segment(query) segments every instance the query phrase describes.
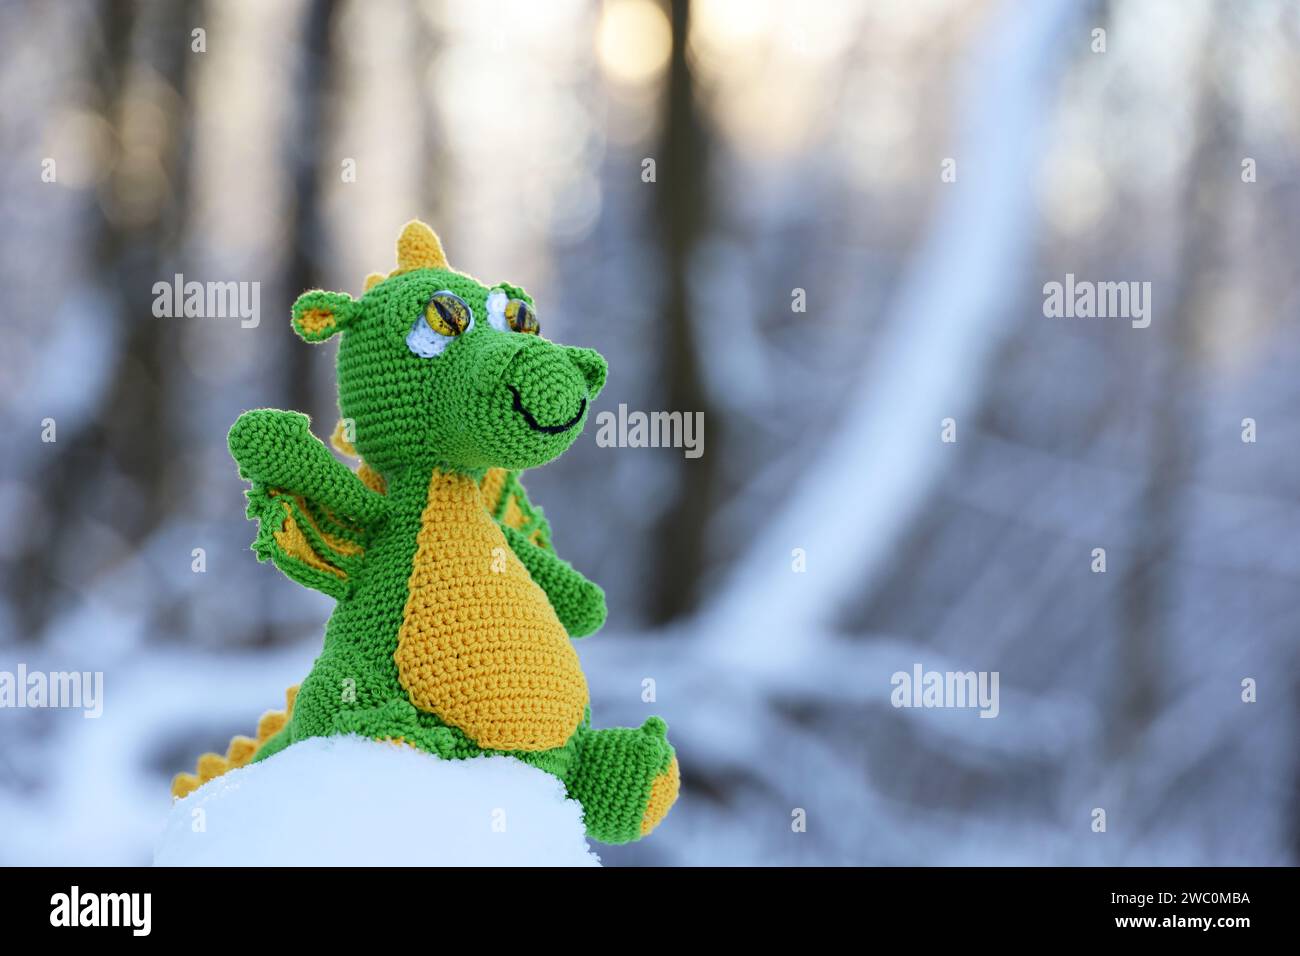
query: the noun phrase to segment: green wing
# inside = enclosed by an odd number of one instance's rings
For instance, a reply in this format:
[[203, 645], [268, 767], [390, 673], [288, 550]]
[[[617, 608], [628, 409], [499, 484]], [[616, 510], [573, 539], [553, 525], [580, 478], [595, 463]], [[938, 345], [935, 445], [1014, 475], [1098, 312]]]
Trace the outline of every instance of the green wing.
[[530, 501], [519, 477], [522, 472], [496, 468], [486, 473], [480, 485], [485, 505], [499, 525], [517, 530], [528, 541], [540, 548], [551, 549], [551, 530], [541, 508]]
[[318, 503], [286, 489], [255, 481], [248, 494], [247, 517], [258, 521], [258, 532], [252, 546], [260, 561], [270, 560], [287, 576], [303, 585], [340, 598], [347, 594], [349, 580], [353, 578], [364, 557], [368, 535], [359, 527], [345, 523]]

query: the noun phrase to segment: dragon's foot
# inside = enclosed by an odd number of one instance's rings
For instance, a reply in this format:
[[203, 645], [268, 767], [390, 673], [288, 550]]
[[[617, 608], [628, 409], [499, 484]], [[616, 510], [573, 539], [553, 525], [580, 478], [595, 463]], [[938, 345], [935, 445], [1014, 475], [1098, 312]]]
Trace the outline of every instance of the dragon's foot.
[[587, 831], [591, 839], [610, 844], [628, 843], [647, 835], [665, 816], [678, 795], [680, 777], [676, 756], [666, 737], [666, 724], [659, 717], [651, 717], [639, 728], [581, 729], [579, 765], [568, 785], [570, 796], [582, 803]]
[[678, 762], [674, 753], [669, 767], [657, 775], [652, 781], [649, 799], [641, 819], [640, 836], [648, 835], [664, 818], [677, 798], [680, 787], [680, 771]]

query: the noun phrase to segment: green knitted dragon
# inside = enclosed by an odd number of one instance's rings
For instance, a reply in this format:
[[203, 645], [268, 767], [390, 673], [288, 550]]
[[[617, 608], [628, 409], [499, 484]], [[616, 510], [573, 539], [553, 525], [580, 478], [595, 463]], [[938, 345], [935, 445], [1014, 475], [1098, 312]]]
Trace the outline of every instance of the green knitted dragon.
[[306, 415], [269, 408], [244, 412], [230, 431], [229, 446], [243, 479], [250, 481], [248, 515], [259, 522], [253, 549], [292, 579], [336, 598], [320, 655], [301, 685], [288, 691], [286, 711], [264, 714], [255, 738], [235, 737], [225, 755], [205, 754], [194, 773], [177, 775], [172, 793], [179, 798], [231, 768], [266, 758], [304, 738], [348, 734], [402, 743], [446, 759], [505, 753], [557, 776], [582, 807], [588, 836], [612, 845], [642, 838], [661, 821], [678, 795], [679, 767], [662, 719], [651, 717], [639, 728], [592, 728], [587, 687], [571, 639], [591, 634], [605, 622], [604, 593], [552, 550], [549, 525], [519, 484], [518, 473], [556, 458], [573, 443], [606, 379], [606, 362], [596, 351], [559, 345], [541, 337], [532, 299], [522, 289], [505, 283], [490, 286], [450, 269], [437, 236], [427, 225], [413, 220], [398, 238], [396, 271], [368, 276], [363, 297], [310, 290], [292, 305], [292, 327], [308, 343], [340, 335], [337, 363], [341, 421], [334, 445], [362, 460], [356, 472], [338, 460], [310, 431]]

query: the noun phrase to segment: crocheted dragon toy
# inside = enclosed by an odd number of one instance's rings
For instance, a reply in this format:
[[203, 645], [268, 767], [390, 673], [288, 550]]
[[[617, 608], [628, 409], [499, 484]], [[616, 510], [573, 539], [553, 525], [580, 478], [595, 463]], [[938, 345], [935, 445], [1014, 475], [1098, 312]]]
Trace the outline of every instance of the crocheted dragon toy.
[[582, 807], [589, 837], [620, 844], [641, 838], [661, 821], [678, 795], [679, 767], [662, 719], [651, 717], [638, 729], [591, 727], [588, 691], [571, 639], [594, 633], [605, 621], [604, 593], [553, 552], [548, 524], [519, 483], [519, 471], [554, 460], [574, 442], [606, 377], [606, 361], [593, 350], [558, 345], [541, 337], [533, 303], [526, 291], [506, 283], [488, 286], [450, 268], [437, 236], [426, 224], [412, 220], [397, 241], [397, 270], [367, 277], [363, 297], [311, 290], [294, 301], [291, 324], [302, 338], [313, 343], [341, 334], [337, 360], [340, 421], [333, 444], [362, 463], [354, 473], [310, 433], [303, 414], [263, 408], [242, 413], [229, 433], [229, 446], [243, 479], [250, 481], [248, 516], [260, 523], [253, 550], [292, 579], [338, 600], [325, 631], [323, 650], [301, 686], [287, 691], [287, 710], [263, 715], [256, 738], [236, 737], [224, 756], [205, 754], [195, 774], [178, 774], [171, 790], [179, 798], [226, 770], [268, 757], [305, 737], [351, 734], [404, 743], [445, 759], [507, 753], [558, 777]]

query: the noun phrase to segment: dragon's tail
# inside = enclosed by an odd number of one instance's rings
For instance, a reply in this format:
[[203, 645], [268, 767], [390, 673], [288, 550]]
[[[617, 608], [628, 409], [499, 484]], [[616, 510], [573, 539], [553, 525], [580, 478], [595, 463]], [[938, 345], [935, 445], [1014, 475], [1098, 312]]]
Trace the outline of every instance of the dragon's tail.
[[196, 773], [179, 773], [174, 777], [171, 787], [172, 795], [176, 798], [184, 797], [205, 783], [231, 770], [246, 765], [267, 741], [286, 726], [291, 717], [298, 688], [297, 684], [286, 690], [286, 709], [282, 711], [266, 711], [258, 722], [256, 739], [238, 735], [230, 741], [225, 757], [215, 753], [206, 753], [197, 760]]

